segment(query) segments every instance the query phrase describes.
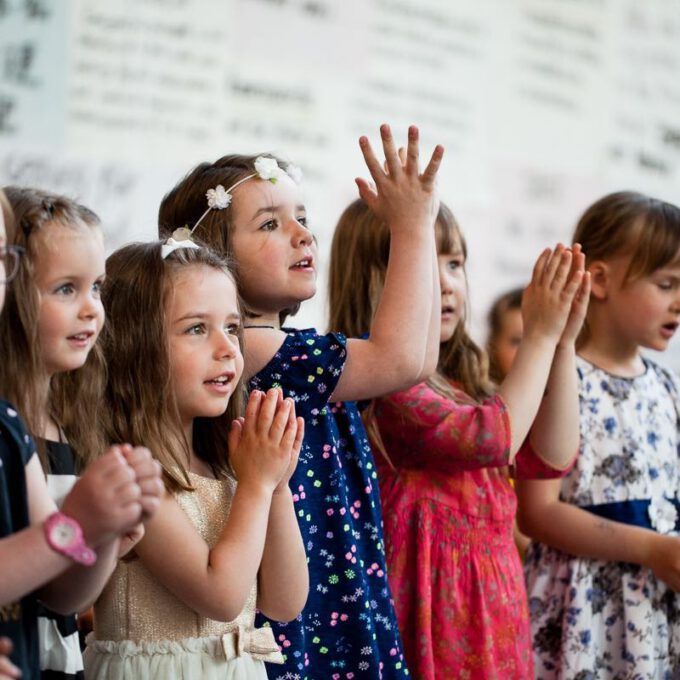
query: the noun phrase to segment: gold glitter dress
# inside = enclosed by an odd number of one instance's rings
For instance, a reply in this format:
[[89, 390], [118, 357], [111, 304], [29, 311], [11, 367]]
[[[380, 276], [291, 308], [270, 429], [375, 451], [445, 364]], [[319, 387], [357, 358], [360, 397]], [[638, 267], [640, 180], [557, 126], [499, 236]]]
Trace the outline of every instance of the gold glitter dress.
[[[235, 620], [226, 623], [204, 618], [187, 606], [156, 580], [138, 558], [130, 561], [120, 561], [109, 582], [95, 605], [94, 632], [89, 636], [85, 656], [85, 675], [90, 680], [267, 680], [264, 662], [283, 663], [283, 658], [270, 628], [254, 629], [254, 621], [257, 591], [254, 585], [243, 610]], [[225, 524], [234, 490], [235, 482], [228, 480], [216, 480], [189, 473], [195, 491], [175, 493], [175, 498], [209, 546], [213, 547]]]

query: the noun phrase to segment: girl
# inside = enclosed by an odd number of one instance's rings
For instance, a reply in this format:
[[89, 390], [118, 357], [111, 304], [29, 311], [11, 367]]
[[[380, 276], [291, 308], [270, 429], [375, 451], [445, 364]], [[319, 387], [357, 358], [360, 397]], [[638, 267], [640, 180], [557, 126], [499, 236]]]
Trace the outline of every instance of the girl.
[[292, 399], [283, 400], [280, 391], [252, 392], [243, 421], [241, 414], [241, 315], [234, 281], [225, 261], [190, 240], [131, 244], [109, 257], [103, 299], [111, 321], [103, 337], [109, 375], [106, 397], [108, 438], [147, 441], [163, 468], [168, 492], [130, 561], [121, 561], [95, 608], [94, 629], [85, 654], [86, 676], [91, 680], [200, 678], [204, 680], [243, 680], [266, 677], [264, 662], [281, 660], [270, 629], [254, 629], [255, 606], [272, 617], [288, 620], [298, 615], [308, 593], [305, 557], [287, 482], [295, 467], [303, 435], [303, 420], [296, 419]]
[[523, 288], [518, 288], [509, 291], [495, 300], [488, 314], [489, 335], [487, 341], [487, 351], [489, 359], [489, 376], [496, 384], [500, 384], [509, 372], [522, 339], [523, 331], [521, 308]]
[[680, 550], [678, 517], [680, 396], [677, 377], [640, 353], [642, 348], [664, 351], [680, 320], [680, 208], [636, 193], [622, 192], [605, 196], [587, 209], [576, 227], [575, 236], [583, 245], [593, 285], [586, 324], [578, 342], [581, 448], [575, 468], [562, 480], [551, 482], [523, 482], [518, 485], [520, 527], [536, 541], [530, 548], [525, 569], [535, 646], [535, 662], [537, 678], [632, 678], [646, 680], [680, 677]]
[[[0, 613], [0, 634], [10, 638], [13, 648], [9, 653], [14, 664], [26, 678], [38, 677], [38, 632], [36, 607], [39, 600], [62, 614], [86, 608], [99, 593], [111, 572], [119, 547], [120, 537], [137, 525], [144, 514], [151, 515], [158, 506], [161, 489], [158, 466], [153, 463], [147, 450], [115, 446], [88, 468], [66, 497], [59, 512], [50, 496], [34, 445], [15, 409], [4, 400], [0, 404]], [[5, 284], [19, 272], [25, 276], [18, 263], [24, 249], [16, 245], [11, 210], [4, 193], [0, 191], [0, 309], [5, 303]], [[7, 334], [2, 332], [3, 367], [15, 360], [14, 347], [7, 344]], [[14, 290], [7, 293], [7, 305], [10, 310], [16, 305]], [[34, 379], [43, 377], [27, 367], [26, 374]], [[9, 246], [5, 232], [5, 222], [9, 226]], [[27, 380], [23, 386], [29, 392], [33, 387]]]
[[[0, 390], [21, 412], [31, 433], [37, 438], [38, 450], [52, 498], [59, 507], [75, 481], [76, 460], [68, 438], [76, 445], [76, 450], [96, 454], [105, 448], [90, 425], [96, 419], [103, 389], [103, 368], [96, 341], [105, 319], [99, 291], [105, 273], [103, 236], [97, 215], [65, 197], [30, 188], [6, 187], [6, 192], [19, 227], [15, 240], [25, 248], [26, 257], [0, 323], [0, 331], [10, 349], [8, 358], [0, 368]], [[65, 617], [40, 607], [39, 618], [42, 672], [51, 679], [84, 677], [76, 616]], [[86, 369], [79, 371], [91, 355]]]
[[[531, 672], [530, 638], [521, 568], [511, 535], [516, 501], [504, 467], [514, 466], [516, 474], [556, 474], [570, 463], [577, 448], [575, 379], [568, 379], [573, 367], [575, 334], [582, 320], [588, 283], [582, 279], [583, 258], [576, 246], [573, 254], [562, 246], [542, 252], [522, 301], [526, 332], [513, 369], [495, 394], [486, 376], [484, 356], [465, 331], [467, 289], [464, 268], [467, 248], [451, 212], [442, 204], [436, 225], [441, 296], [441, 327], [438, 371], [428, 381], [374, 402], [368, 418], [380, 455], [377, 459], [381, 495], [385, 509], [385, 539], [390, 580], [410, 672], [416, 678], [527, 678]], [[359, 335], [369, 326], [385, 270], [390, 234], [361, 201], [356, 201], [341, 216], [332, 244], [330, 282], [331, 321], [349, 334]], [[520, 448], [535, 418], [530, 444]], [[544, 463], [531, 449], [544, 454]], [[541, 402], [547, 382], [547, 397]]]
[[373, 458], [354, 400], [373, 397], [411, 384], [433, 369], [439, 318], [433, 313], [434, 269], [434, 242], [432, 224], [436, 209], [434, 182], [443, 151], [439, 146], [422, 176], [418, 169], [418, 129], [410, 128], [407, 163], [401, 166], [388, 125], [380, 128], [387, 162], [385, 173], [364, 136], [359, 142], [376, 187], [357, 179], [360, 193], [390, 227], [393, 237], [385, 289], [368, 340], [349, 340], [339, 334], [320, 335], [314, 330], [279, 329], [283, 317], [315, 293], [316, 263], [314, 246], [299, 188], [274, 158], [231, 156], [198, 166], [167, 195], [160, 208], [160, 227], [166, 229], [199, 223], [196, 232], [222, 252], [233, 253], [238, 269], [240, 290], [247, 308], [246, 372], [254, 389], [278, 386], [295, 400], [298, 412], [304, 416], [307, 428], [300, 464], [291, 481], [297, 515], [307, 552], [312, 589], [302, 616], [288, 625], [272, 624], [287, 661], [281, 671], [270, 669], [271, 678], [351, 679], [400, 678], [407, 674], [385, 573], [381, 514]]

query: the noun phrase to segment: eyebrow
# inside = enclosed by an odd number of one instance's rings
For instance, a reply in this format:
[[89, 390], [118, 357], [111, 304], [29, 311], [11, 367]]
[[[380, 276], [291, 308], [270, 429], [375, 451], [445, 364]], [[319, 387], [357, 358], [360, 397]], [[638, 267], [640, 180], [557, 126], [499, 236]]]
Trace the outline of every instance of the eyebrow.
[[[200, 320], [205, 319], [210, 317], [211, 315], [201, 312], [190, 312], [175, 320], [173, 323], [177, 323], [184, 322], [191, 319], [195, 319]], [[241, 318], [240, 314], [236, 313], [232, 313], [227, 315], [228, 319], [241, 323]]]
[[[253, 221], [262, 214], [269, 213], [273, 213], [282, 209], [282, 206], [276, 205], [271, 205], [260, 208], [256, 211], [252, 218]], [[296, 206], [296, 211], [301, 212], [306, 212], [305, 206], [301, 204]]]

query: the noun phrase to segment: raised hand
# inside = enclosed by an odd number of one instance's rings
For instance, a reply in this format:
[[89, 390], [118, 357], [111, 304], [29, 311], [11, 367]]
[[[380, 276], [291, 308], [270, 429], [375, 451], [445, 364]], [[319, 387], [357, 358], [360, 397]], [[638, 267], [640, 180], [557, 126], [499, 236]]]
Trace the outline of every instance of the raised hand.
[[298, 421], [289, 417], [295, 406], [291, 398], [284, 399], [280, 389], [270, 389], [266, 394], [256, 390], [251, 393], [246, 409], [244, 419], [235, 420], [229, 435], [230, 462], [239, 484], [255, 484], [272, 494], [286, 474], [292, 462], [294, 447], [298, 439]]
[[582, 251], [580, 244], [577, 243], [572, 245], [572, 263], [571, 274], [572, 276], [579, 271], [583, 272], [581, 283], [574, 297], [569, 315], [563, 332], [559, 342], [560, 345], [574, 344], [580, 332], [586, 317], [590, 296], [590, 273], [585, 270], [585, 256]]
[[291, 455], [291, 459], [288, 468], [273, 493], [275, 494], [280, 493], [288, 488], [288, 484], [297, 465], [302, 444], [304, 437], [304, 420], [301, 416], [296, 418], [294, 404], [290, 412], [288, 426], [291, 428], [297, 427], [295, 439], [292, 446]]
[[113, 446], [101, 457], [89, 465], [66, 498], [61, 511], [77, 520], [81, 526], [88, 545], [95, 547], [114, 539], [130, 530], [142, 520], [142, 490], [136, 480], [135, 470], [129, 466], [119, 446]]
[[142, 520], [146, 521], [151, 518], [158, 508], [164, 492], [164, 487], [162, 479], [162, 469], [159, 463], [152, 456], [149, 450], [144, 447], [133, 447], [127, 443], [120, 446], [120, 450], [128, 464], [135, 471], [135, 478], [141, 492], [140, 503], [142, 507]]
[[547, 249], [542, 252], [535, 264], [531, 281], [524, 292], [522, 300], [522, 314], [525, 337], [545, 337], [557, 343], [565, 330], [575, 296], [581, 287], [584, 275], [583, 261], [579, 250], [578, 258], [580, 263], [578, 267], [572, 268], [573, 253], [559, 243], [555, 250]]
[[436, 176], [444, 153], [443, 146], [437, 145], [425, 170], [421, 175], [419, 168], [419, 133], [417, 127], [411, 126], [408, 132], [408, 144], [403, 162], [396, 148], [390, 127], [383, 123], [380, 130], [385, 159], [384, 169], [377, 159], [367, 138], [363, 135], [359, 140], [362, 153], [374, 184], [360, 178], [356, 180], [361, 197], [375, 214], [393, 229], [432, 228], [438, 209], [438, 200], [435, 188]]

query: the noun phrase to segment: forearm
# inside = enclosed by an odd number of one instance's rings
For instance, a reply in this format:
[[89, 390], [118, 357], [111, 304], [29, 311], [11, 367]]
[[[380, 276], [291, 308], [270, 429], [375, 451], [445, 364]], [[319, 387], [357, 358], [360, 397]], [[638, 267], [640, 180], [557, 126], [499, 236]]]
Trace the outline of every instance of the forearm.
[[507, 405], [512, 433], [511, 457], [513, 457], [527, 436], [541, 405], [555, 350], [555, 344], [546, 337], [524, 338], [519, 348], [511, 370], [499, 388], [498, 393]]
[[432, 305], [427, 334], [427, 338], [422, 369], [418, 377], [418, 382], [422, 382], [428, 379], [436, 370], [438, 362], [440, 346], [441, 312], [441, 294], [436, 245], [433, 240], [432, 257], [432, 288], [433, 286]]
[[578, 385], [575, 361], [575, 348], [571, 342], [566, 346], [558, 346], [555, 352], [544, 397], [531, 430], [530, 438], [533, 449], [548, 464], [558, 469], [563, 469], [571, 463], [578, 450], [579, 440], [579, 416]]
[[418, 225], [413, 225], [411, 233], [404, 230], [391, 230], [390, 253], [384, 286], [371, 329], [369, 340], [377, 349], [376, 354], [380, 361], [391, 364], [389, 370], [394, 376], [393, 384], [385, 392], [395, 391], [416, 382], [423, 368], [427, 337], [422, 330], [430, 327], [433, 305], [433, 273], [434, 228], [424, 229]]
[[260, 567], [259, 578], [258, 608], [269, 618], [279, 621], [289, 621], [295, 618], [303, 608], [308, 595], [309, 581], [306, 555], [294, 510], [293, 498], [288, 487], [283, 491], [273, 495], [264, 550]]
[[[657, 534], [646, 529], [607, 520], [571, 504], [557, 500], [531, 513], [525, 512], [521, 504], [518, 513], [518, 524], [521, 531], [535, 540], [575, 556], [598, 560], [629, 562], [642, 565], [648, 565]], [[518, 494], [521, 495], [523, 485], [542, 482], [525, 482], [517, 481]]]
[[95, 602], [108, 581], [116, 566], [118, 553], [119, 539], [115, 539], [97, 548], [97, 562], [91, 567], [86, 567], [70, 562], [71, 568], [48, 583], [40, 592], [40, 599], [44, 604], [57, 613], [68, 614], [86, 610]]

